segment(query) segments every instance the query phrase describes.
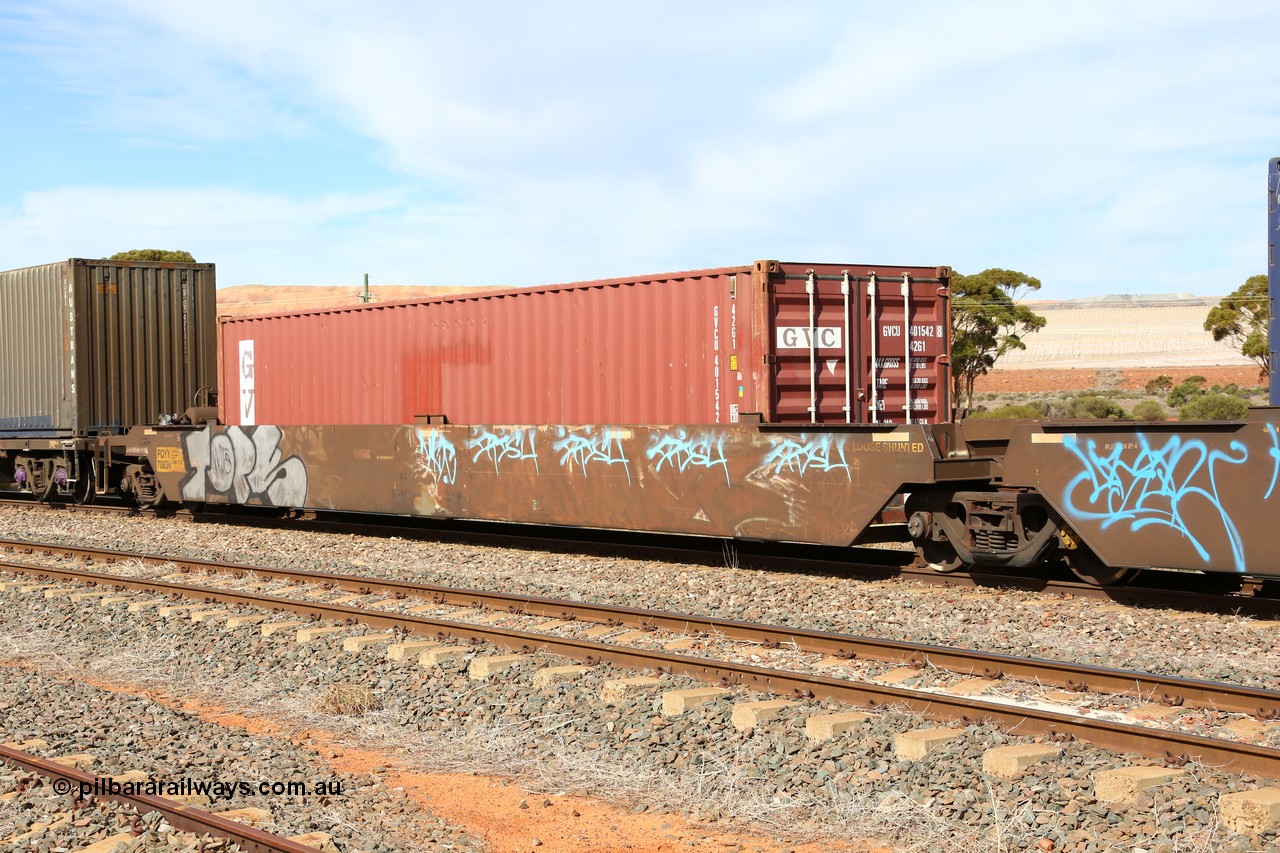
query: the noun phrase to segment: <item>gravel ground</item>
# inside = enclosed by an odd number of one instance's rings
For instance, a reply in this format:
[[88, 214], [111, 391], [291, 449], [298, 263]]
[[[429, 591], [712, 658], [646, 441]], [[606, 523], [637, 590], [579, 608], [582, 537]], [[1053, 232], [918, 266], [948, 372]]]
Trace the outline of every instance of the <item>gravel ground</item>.
[[1034, 656], [1280, 689], [1280, 622], [1261, 622], [1245, 617], [1117, 607], [1099, 602], [1017, 591], [999, 593], [947, 591], [906, 581], [867, 582], [800, 573], [778, 573], [587, 556], [551, 554], [464, 545], [146, 519], [6, 509], [0, 530], [6, 536], [198, 558], [356, 574], [692, 613], [946, 645], [957, 645], [1022, 656]]
[[0, 762], [0, 842], [12, 845], [9, 849], [38, 851], [75, 850], [126, 832], [135, 836], [129, 843], [128, 850], [165, 851], [188, 853], [197, 849], [233, 853], [242, 849], [227, 840], [177, 831], [156, 812], [142, 816], [140, 824], [134, 826], [139, 817], [133, 810], [110, 801], [92, 798], [76, 801], [74, 795], [58, 794], [48, 780]]
[[[261, 828], [286, 837], [319, 830], [331, 834], [340, 850], [398, 851], [418, 849], [479, 850], [477, 841], [421, 812], [417, 805], [379, 786], [376, 779], [336, 775], [316, 755], [279, 740], [258, 736], [206, 722], [140, 696], [105, 691], [70, 678], [58, 678], [14, 666], [0, 667], [0, 741], [44, 740], [48, 746], [30, 751], [45, 758], [74, 754], [92, 754], [97, 760], [89, 770], [101, 776], [139, 771], [156, 784], [206, 784], [221, 782], [232, 787], [213, 790], [207, 809], [214, 812], [252, 807], [268, 810], [274, 822]], [[310, 795], [260, 794], [257, 789], [261, 783], [290, 783], [341, 785], [341, 795]], [[18, 830], [26, 830], [48, 807], [42, 803], [19, 810], [12, 818]], [[73, 839], [83, 840], [120, 810], [102, 805], [103, 819], [74, 830]], [[62, 849], [76, 849], [68, 843], [68, 827], [52, 827], [44, 832]], [[98, 620], [90, 618], [80, 639], [90, 641]], [[185, 665], [201, 666], [193, 649]], [[7, 821], [0, 824], [0, 836], [6, 836]]]
[[[659, 650], [676, 641], [689, 642], [688, 652], [696, 656], [862, 681], [881, 681], [919, 690], [979, 695], [963, 685], [970, 675], [920, 666], [905, 681], [896, 676], [902, 671], [898, 663], [863, 660], [836, 661], [823, 655], [790, 647], [770, 648], [717, 636], [697, 636], [665, 630], [637, 631], [618, 626], [606, 635], [590, 635], [602, 626], [588, 622], [566, 622], [546, 617], [504, 613], [464, 606], [425, 603], [425, 599], [413, 597], [397, 599], [376, 593], [356, 595], [329, 585], [306, 585], [251, 576], [175, 572], [176, 566], [131, 560], [111, 565], [110, 573], [128, 577], [158, 579], [175, 577], [207, 588], [246, 591], [302, 600], [337, 601], [351, 606], [404, 613], [468, 624], [480, 623], [518, 631], [543, 632], [553, 636], [589, 639], [631, 647]], [[1154, 727], [1280, 747], [1280, 723], [1259, 723], [1249, 715], [1225, 713], [1209, 709], [1167, 709], [1151, 704], [1153, 697], [1130, 691], [1121, 694], [1069, 693], [1034, 682], [1001, 679], [978, 692], [985, 699]], [[25, 556], [25, 561], [65, 566], [66, 558], [36, 554]]]
[[[820, 706], [800, 702], [747, 734], [731, 727], [728, 701], [714, 702], [676, 719], [659, 716], [657, 692], [639, 693], [616, 705], [599, 700], [601, 683], [620, 674], [602, 666], [571, 682], [535, 690], [533, 680], [537, 667], [561, 662], [538, 653], [494, 680], [469, 681], [466, 659], [450, 661], [427, 674], [413, 663], [389, 661], [377, 647], [357, 655], [340, 652], [340, 635], [298, 646], [287, 632], [268, 638], [248, 628], [230, 632], [204, 623], [84, 603], [11, 591], [1, 594], [0, 656], [61, 673], [138, 683], [215, 698], [220, 705], [320, 726], [373, 749], [402, 748], [401, 761], [429, 769], [465, 769], [518, 777], [533, 790], [575, 790], [634, 803], [637, 809], [682, 810], [701, 817], [755, 819], [791, 838], [828, 834], [884, 835], [915, 849], [1104, 851], [1122, 848], [1159, 851], [1271, 849], [1278, 845], [1275, 832], [1251, 839], [1227, 835], [1216, 821], [1217, 793], [1260, 787], [1261, 782], [1197, 767], [1131, 805], [1098, 803], [1093, 795], [1092, 773], [1131, 761], [1084, 745], [1067, 744], [1060, 756], [1009, 780], [982, 773], [981, 752], [992, 746], [1026, 741], [984, 726], [969, 726], [957, 738], [919, 762], [898, 761], [893, 752], [894, 734], [931, 725], [905, 714], [886, 710], [846, 735], [818, 744], [806, 739], [802, 719]], [[132, 697], [104, 698], [96, 690], [59, 679], [16, 677], [18, 699], [4, 710], [13, 737], [44, 736], [58, 750], [130, 756], [129, 765], [172, 774], [174, 762], [203, 760], [221, 770], [286, 776], [302, 767], [310, 756], [221, 729], [208, 730]], [[375, 710], [341, 717], [321, 710], [325, 695], [340, 685], [367, 685]], [[350, 821], [406, 818], [392, 804], [347, 804]], [[145, 758], [139, 741], [159, 736], [169, 743], [167, 759]], [[690, 681], [662, 675], [663, 688], [693, 686]], [[152, 714], [160, 724], [120, 723]], [[468, 657], [493, 651], [480, 645]]]

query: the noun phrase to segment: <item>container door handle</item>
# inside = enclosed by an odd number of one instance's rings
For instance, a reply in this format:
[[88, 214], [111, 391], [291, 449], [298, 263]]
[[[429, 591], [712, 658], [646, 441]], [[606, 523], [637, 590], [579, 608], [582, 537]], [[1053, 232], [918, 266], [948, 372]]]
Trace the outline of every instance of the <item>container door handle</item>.
[[810, 402], [809, 411], [812, 424], [817, 422], [817, 377], [816, 340], [817, 336], [815, 303], [816, 295], [816, 279], [814, 271], [810, 270], [807, 275], [806, 284], [806, 291], [808, 295], [809, 309], [810, 389]]

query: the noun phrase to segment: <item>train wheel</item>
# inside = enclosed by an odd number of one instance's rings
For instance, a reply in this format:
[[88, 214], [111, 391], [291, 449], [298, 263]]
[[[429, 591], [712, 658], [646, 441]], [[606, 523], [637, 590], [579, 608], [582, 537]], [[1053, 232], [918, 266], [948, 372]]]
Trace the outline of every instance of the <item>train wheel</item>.
[[86, 505], [93, 503], [96, 494], [94, 486], [94, 479], [91, 468], [87, 468], [82, 471], [82, 475], [75, 484], [72, 494], [72, 499], [75, 504]]
[[957, 571], [965, 567], [964, 562], [949, 543], [926, 540], [916, 544], [918, 558], [927, 568], [940, 573], [949, 573]]
[[1109, 567], [1092, 552], [1081, 546], [1070, 550], [1064, 549], [1062, 553], [1067, 565], [1076, 576], [1086, 583], [1097, 586], [1123, 586], [1133, 581], [1141, 572], [1141, 568], [1127, 567]]

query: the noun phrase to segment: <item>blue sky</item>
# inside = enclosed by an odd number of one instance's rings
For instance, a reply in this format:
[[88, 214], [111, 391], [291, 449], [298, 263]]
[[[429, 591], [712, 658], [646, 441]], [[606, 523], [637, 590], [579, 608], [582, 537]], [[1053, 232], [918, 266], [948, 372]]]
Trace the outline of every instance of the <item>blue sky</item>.
[[747, 263], [757, 259], [1020, 269], [1044, 280], [1044, 298], [1147, 292], [1226, 293], [1265, 268], [1266, 159], [1280, 154], [1280, 79], [1275, 2], [644, 3], [217, 2], [6, 2], [0, 5], [0, 155], [0, 269], [143, 247], [181, 248], [218, 265], [220, 284], [356, 284], [367, 271], [375, 284], [535, 284]]

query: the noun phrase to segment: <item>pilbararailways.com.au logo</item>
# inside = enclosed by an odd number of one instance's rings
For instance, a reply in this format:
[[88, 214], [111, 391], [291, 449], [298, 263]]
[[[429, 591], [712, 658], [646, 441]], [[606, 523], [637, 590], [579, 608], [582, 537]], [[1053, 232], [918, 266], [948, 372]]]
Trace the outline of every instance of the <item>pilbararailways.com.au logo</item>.
[[56, 793], [65, 794], [77, 791], [80, 796], [151, 796], [169, 798], [188, 798], [202, 795], [213, 801], [228, 801], [236, 797], [267, 796], [344, 796], [343, 780], [334, 778], [310, 782], [303, 780], [277, 781], [256, 781], [193, 779], [150, 779], [131, 781], [120, 781], [108, 778], [99, 778], [91, 782], [74, 783], [66, 779], [57, 779], [53, 786]]

